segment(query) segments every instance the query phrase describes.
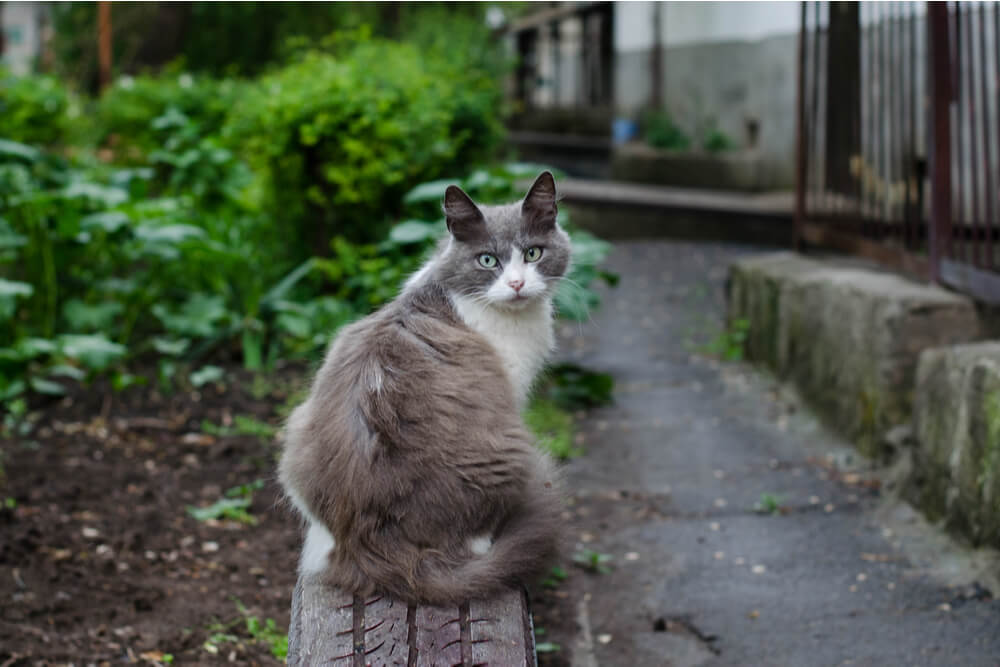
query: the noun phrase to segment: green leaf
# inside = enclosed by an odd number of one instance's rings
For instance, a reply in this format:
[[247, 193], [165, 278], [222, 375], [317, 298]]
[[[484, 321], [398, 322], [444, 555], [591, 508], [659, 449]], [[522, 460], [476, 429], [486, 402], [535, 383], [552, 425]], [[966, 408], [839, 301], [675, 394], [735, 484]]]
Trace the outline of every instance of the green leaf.
[[437, 223], [429, 222], [418, 220], [406, 220], [393, 227], [390, 231], [389, 238], [393, 242], [401, 244], [406, 244], [430, 241], [439, 238], [443, 231], [442, 227]]
[[191, 341], [187, 338], [172, 339], [163, 337], [153, 337], [152, 344], [155, 350], [161, 354], [169, 356], [181, 356], [188, 348]]
[[115, 232], [125, 226], [129, 225], [130, 219], [125, 213], [118, 211], [106, 211], [85, 216], [80, 221], [81, 229], [90, 230], [97, 228], [101, 229], [110, 234]]
[[31, 284], [17, 281], [10, 281], [0, 277], [0, 297], [26, 297], [32, 295], [34, 288]]
[[445, 191], [448, 186], [456, 183], [456, 179], [442, 179], [423, 183], [410, 190], [404, 197], [404, 204], [412, 204], [424, 202], [439, 202], [443, 201]]
[[206, 384], [220, 381], [224, 376], [224, 372], [222, 368], [212, 365], [207, 365], [193, 372], [189, 375], [189, 379], [194, 387], [200, 387]]
[[288, 291], [304, 277], [317, 267], [317, 263], [315, 258], [310, 258], [297, 267], [292, 271], [276, 285], [267, 292], [261, 299], [261, 305], [267, 304], [271, 305], [275, 302], [285, 297]]
[[86, 373], [77, 367], [66, 364], [58, 364], [52, 366], [47, 369], [46, 374], [50, 377], [66, 377], [75, 380], [80, 381], [86, 378]]
[[106, 208], [112, 208], [128, 200], [128, 195], [123, 189], [89, 182], [75, 182], [66, 187], [62, 192], [63, 197], [71, 199], [76, 198], [86, 199], [100, 203]]
[[5, 402], [22, 394], [26, 388], [25, 381], [18, 379], [10, 382], [5, 385], [0, 385], [0, 402]]
[[145, 223], [135, 228], [135, 234], [137, 238], [148, 243], [168, 243], [175, 244], [191, 238], [201, 238], [205, 236], [205, 232], [201, 228], [184, 224], [176, 224], [161, 226], [149, 223]]
[[28, 241], [27, 237], [17, 233], [7, 222], [4, 218], [0, 218], [0, 250], [6, 250], [24, 246]]
[[172, 311], [163, 304], [156, 304], [151, 308], [152, 312], [164, 325], [172, 333], [179, 336], [190, 336], [200, 338], [205, 338], [213, 335], [228, 315], [223, 298], [221, 296], [196, 293], [191, 295], [178, 311]]
[[55, 352], [57, 348], [56, 343], [47, 339], [33, 337], [29, 337], [18, 340], [14, 347], [22, 360], [27, 360], [34, 359], [41, 356]]
[[34, 162], [40, 159], [42, 155], [41, 151], [25, 144], [5, 139], [0, 139], [0, 158], [17, 158], [29, 162]]
[[250, 524], [255, 524], [257, 520], [246, 511], [251, 506], [251, 498], [222, 498], [206, 508], [198, 508], [190, 505], [186, 508], [189, 515], [199, 521], [223, 518], [230, 519]]
[[115, 318], [123, 312], [124, 306], [117, 302], [104, 302], [96, 304], [87, 304], [77, 299], [73, 299], [66, 302], [63, 307], [63, 316], [73, 330], [105, 330], [110, 328]]
[[90, 335], [77, 335], [67, 334], [59, 337], [58, 344], [62, 354], [69, 358], [77, 360], [92, 370], [103, 370], [115, 361], [125, 356], [127, 349], [122, 345], [114, 343], [103, 336], [98, 334]]
[[41, 378], [33, 377], [29, 380], [29, 384], [33, 391], [43, 394], [57, 396], [66, 394], [66, 389], [59, 383]]

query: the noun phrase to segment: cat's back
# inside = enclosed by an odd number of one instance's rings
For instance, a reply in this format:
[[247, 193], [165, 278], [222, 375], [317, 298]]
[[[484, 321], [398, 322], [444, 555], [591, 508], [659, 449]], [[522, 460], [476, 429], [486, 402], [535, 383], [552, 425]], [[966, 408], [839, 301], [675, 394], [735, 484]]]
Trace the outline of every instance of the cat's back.
[[382, 309], [343, 329], [331, 347], [316, 379], [311, 398], [313, 419], [328, 420], [333, 417], [366, 427], [354, 434], [363, 439], [368, 437], [390, 446], [421, 447], [427, 438], [444, 438], [474, 421], [482, 428], [512, 428], [516, 423], [517, 410], [515, 399], [496, 352], [489, 342], [462, 322], [444, 291], [432, 284], [407, 291]]

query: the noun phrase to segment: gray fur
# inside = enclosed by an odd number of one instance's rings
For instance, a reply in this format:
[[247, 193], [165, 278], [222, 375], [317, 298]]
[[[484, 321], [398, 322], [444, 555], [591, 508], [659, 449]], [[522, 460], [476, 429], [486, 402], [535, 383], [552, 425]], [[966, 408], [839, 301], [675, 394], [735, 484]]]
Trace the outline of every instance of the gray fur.
[[[458, 188], [450, 189], [444, 202], [451, 235], [416, 281], [412, 281], [398, 298], [377, 312], [343, 330], [331, 346], [307, 399], [291, 416], [279, 469], [280, 480], [308, 517], [321, 523], [335, 539], [326, 574], [331, 584], [363, 595], [382, 591], [409, 603], [447, 604], [489, 596], [547, 571], [560, 540], [560, 501], [550, 461], [537, 450], [519, 415], [517, 398], [495, 347], [461, 320], [452, 302], [453, 294], [475, 294], [489, 288], [497, 276], [475, 263], [480, 252], [509, 253], [511, 248], [546, 247], [537, 269], [554, 285], [569, 264], [569, 241], [555, 223], [555, 190], [548, 172], [539, 177], [525, 201], [501, 207], [478, 207]], [[473, 554], [470, 540], [489, 535], [494, 543], [485, 555]]]

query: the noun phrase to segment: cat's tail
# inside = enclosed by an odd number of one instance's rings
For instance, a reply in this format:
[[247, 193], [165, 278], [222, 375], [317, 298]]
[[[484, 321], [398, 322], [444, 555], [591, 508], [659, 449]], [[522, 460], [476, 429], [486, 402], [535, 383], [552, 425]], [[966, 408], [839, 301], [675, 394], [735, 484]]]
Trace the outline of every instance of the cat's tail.
[[560, 506], [553, 503], [533, 503], [534, 507], [525, 507], [499, 529], [490, 548], [484, 554], [475, 556], [458, 564], [424, 561], [416, 582], [416, 591], [420, 600], [437, 605], [454, 605], [469, 599], [490, 598], [506, 589], [526, 583], [546, 572], [558, 553], [561, 539], [560, 520], [555, 510]]

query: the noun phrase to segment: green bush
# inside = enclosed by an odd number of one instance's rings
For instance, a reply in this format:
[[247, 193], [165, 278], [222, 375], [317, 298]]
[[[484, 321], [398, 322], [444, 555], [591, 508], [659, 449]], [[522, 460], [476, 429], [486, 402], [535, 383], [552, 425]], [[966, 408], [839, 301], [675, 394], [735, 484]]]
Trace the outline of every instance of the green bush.
[[644, 131], [644, 138], [649, 145], [658, 148], [669, 150], [686, 150], [690, 148], [692, 142], [690, 137], [676, 124], [669, 113], [661, 111], [649, 111], [643, 117], [642, 124]]
[[66, 128], [68, 112], [79, 113], [79, 109], [63, 84], [56, 77], [40, 75], [16, 76], [0, 68], [0, 138], [31, 144], [51, 145], [62, 142]]
[[117, 162], [142, 162], [148, 153], [162, 146], [162, 138], [155, 120], [171, 112], [181, 114], [197, 126], [199, 134], [206, 136], [218, 134], [230, 110], [238, 103], [244, 87], [243, 83], [234, 79], [215, 79], [183, 72], [172, 72], [157, 76], [122, 76], [97, 100], [94, 117], [87, 120], [90, 142], [112, 147]]
[[329, 47], [334, 53], [312, 50], [301, 55], [298, 60], [259, 80], [230, 118], [226, 133], [261, 177], [258, 190], [263, 207], [278, 219], [304, 253], [326, 255], [331, 237], [342, 235], [351, 241], [372, 242], [383, 236], [403, 194], [418, 183], [460, 168], [459, 162], [495, 143], [499, 132], [496, 106], [486, 84], [471, 72], [464, 74], [442, 57], [404, 43], [352, 38], [334, 41]]

